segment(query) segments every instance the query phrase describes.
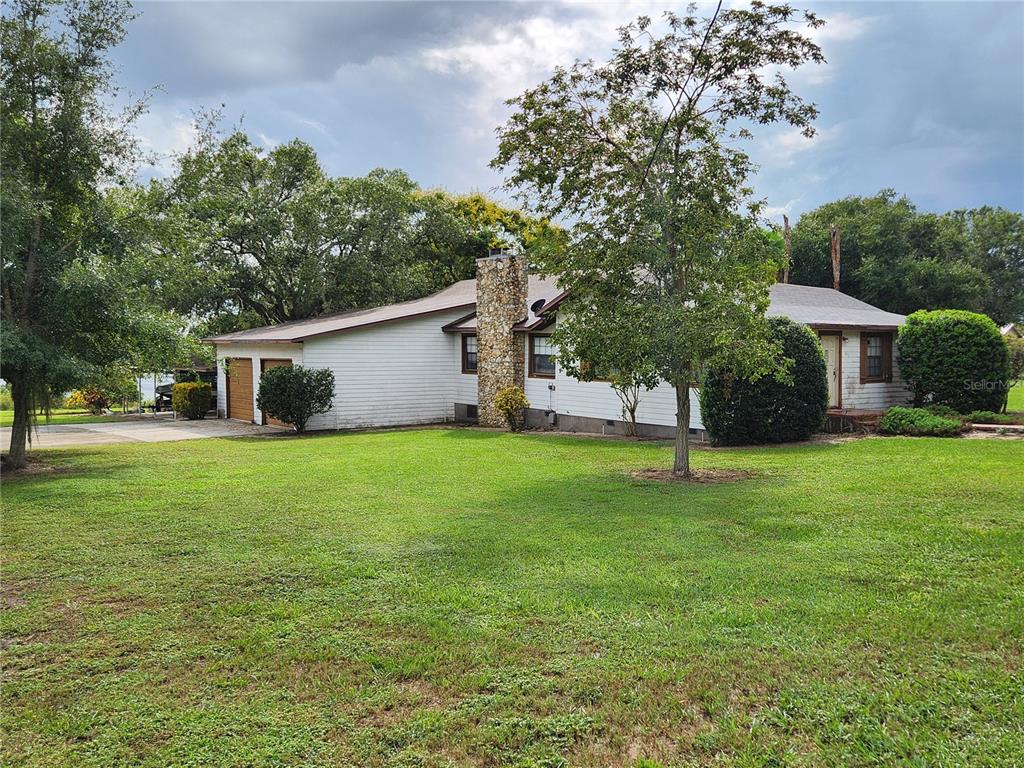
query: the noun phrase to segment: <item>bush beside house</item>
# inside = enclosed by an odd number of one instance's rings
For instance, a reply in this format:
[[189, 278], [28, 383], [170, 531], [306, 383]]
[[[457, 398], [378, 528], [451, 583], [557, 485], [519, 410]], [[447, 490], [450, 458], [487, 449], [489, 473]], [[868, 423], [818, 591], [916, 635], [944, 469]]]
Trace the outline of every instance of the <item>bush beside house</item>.
[[807, 327], [786, 318], [770, 318], [773, 337], [780, 343], [783, 356], [793, 361], [788, 376], [781, 380], [771, 375], [752, 380], [735, 376], [729, 369], [713, 368], [705, 375], [700, 391], [700, 404], [703, 423], [716, 444], [729, 445], [794, 441], [807, 439], [822, 427], [828, 403], [827, 373], [821, 346], [815, 334]]
[[256, 405], [271, 417], [293, 426], [296, 432], [303, 433], [310, 418], [314, 415], [328, 411], [332, 407], [335, 384], [334, 375], [330, 370], [306, 368], [300, 365], [272, 367], [261, 375]]
[[172, 388], [172, 408], [176, 414], [190, 420], [203, 419], [210, 408], [212, 395], [212, 388], [209, 383], [195, 381], [175, 383]]
[[979, 410], [999, 411], [1004, 405], [1010, 373], [1008, 346], [994, 322], [985, 315], [959, 310], [921, 311], [911, 314], [899, 331], [898, 344], [901, 373], [913, 395], [913, 404], [918, 407], [930, 404], [946, 405], [961, 413]]
[[530, 404], [523, 391], [520, 387], [512, 385], [499, 390], [494, 399], [494, 406], [504, 417], [510, 430], [514, 432], [521, 431], [525, 426], [525, 414]]

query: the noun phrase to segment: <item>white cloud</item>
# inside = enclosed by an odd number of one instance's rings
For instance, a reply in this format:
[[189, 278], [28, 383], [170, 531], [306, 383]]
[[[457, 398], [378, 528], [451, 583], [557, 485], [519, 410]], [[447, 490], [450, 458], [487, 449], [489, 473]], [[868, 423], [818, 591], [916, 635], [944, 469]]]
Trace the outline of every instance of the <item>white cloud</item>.
[[831, 145], [841, 138], [844, 128], [842, 124], [837, 124], [830, 127], [819, 128], [811, 138], [805, 137], [799, 128], [790, 128], [776, 134], [771, 138], [760, 144], [757, 153], [758, 159], [763, 165], [784, 166], [790, 166], [794, 164], [798, 156]]
[[783, 215], [789, 215], [800, 200], [800, 198], [795, 198], [788, 201], [785, 205], [779, 206], [765, 206], [762, 210], [763, 215], [770, 219], [774, 219], [778, 221], [782, 220]]
[[863, 16], [854, 16], [845, 12], [830, 13], [826, 12], [820, 15], [826, 22], [824, 26], [809, 31], [808, 34], [810, 38], [820, 45], [826, 45], [830, 43], [841, 43], [850, 42], [861, 37], [873, 26], [879, 21], [881, 17]]
[[268, 149], [272, 150], [279, 146], [281, 142], [279, 140], [269, 137], [264, 133], [258, 131], [256, 135], [262, 144]]
[[193, 145], [199, 134], [192, 116], [173, 107], [167, 110], [155, 109], [143, 115], [136, 125], [135, 133], [142, 149], [148, 158], [143, 171], [156, 176], [167, 176], [173, 173], [175, 156], [184, 152]]
[[601, 3], [590, 5], [574, 5], [581, 15], [571, 20], [541, 15], [476, 32], [471, 36], [446, 45], [427, 48], [418, 54], [418, 64], [433, 72], [469, 78], [476, 82], [477, 88], [466, 101], [467, 110], [473, 114], [473, 124], [463, 126], [474, 133], [489, 135], [508, 113], [504, 101], [549, 77], [554, 67], [571, 65], [578, 58], [601, 57], [611, 49], [616, 41], [618, 28], [645, 14], [657, 17], [668, 5], [661, 3], [651, 4]]

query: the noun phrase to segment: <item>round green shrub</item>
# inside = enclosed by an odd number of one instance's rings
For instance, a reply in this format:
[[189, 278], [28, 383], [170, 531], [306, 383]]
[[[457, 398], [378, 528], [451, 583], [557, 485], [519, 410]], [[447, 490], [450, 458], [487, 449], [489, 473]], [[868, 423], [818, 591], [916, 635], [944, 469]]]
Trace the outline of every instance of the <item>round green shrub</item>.
[[897, 406], [889, 409], [883, 415], [879, 423], [879, 431], [885, 434], [898, 435], [925, 436], [935, 436], [946, 437], [958, 435], [965, 431], [966, 426], [962, 420], [949, 418], [935, 414], [926, 409]]
[[300, 365], [282, 366], [267, 369], [261, 376], [257, 396], [257, 406], [271, 417], [292, 425], [296, 432], [303, 433], [309, 420], [313, 415], [326, 412], [332, 407], [335, 387], [334, 374], [328, 369], [307, 368]]
[[174, 384], [172, 388], [172, 407], [175, 413], [184, 418], [191, 420], [203, 419], [210, 408], [212, 393], [212, 388], [209, 383], [201, 382], [184, 382]]
[[903, 377], [912, 393], [915, 407], [930, 404], [946, 405], [961, 413], [982, 410], [999, 411], [1003, 406], [1010, 376], [1008, 348], [994, 322], [986, 315], [960, 310], [922, 310], [909, 315], [898, 336], [899, 366]]
[[514, 432], [521, 431], [525, 426], [525, 414], [530, 404], [522, 389], [514, 384], [499, 390], [494, 399], [494, 406], [505, 418], [510, 430]]
[[828, 405], [827, 373], [821, 345], [816, 335], [810, 329], [787, 318], [770, 318], [772, 336], [780, 343], [783, 356], [793, 361], [789, 376], [782, 382], [770, 374], [754, 380], [737, 376], [727, 367], [713, 367], [704, 376], [699, 396], [703, 424], [717, 445], [733, 445], [805, 440], [821, 428]]

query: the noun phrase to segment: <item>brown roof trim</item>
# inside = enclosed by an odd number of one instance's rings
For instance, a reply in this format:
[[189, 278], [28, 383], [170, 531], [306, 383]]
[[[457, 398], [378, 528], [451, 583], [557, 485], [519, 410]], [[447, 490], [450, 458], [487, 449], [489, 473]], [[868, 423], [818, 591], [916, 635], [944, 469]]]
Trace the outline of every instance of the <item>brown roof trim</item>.
[[216, 344], [237, 343], [297, 343], [310, 339], [333, 334], [339, 334], [354, 330], [406, 320], [419, 317], [423, 317], [470, 307], [475, 307], [475, 301], [462, 304], [438, 308], [404, 315], [396, 317], [370, 321], [338, 329], [333, 329], [316, 333], [306, 334], [286, 339], [237, 338], [214, 337], [205, 341]]
[[223, 337], [209, 337], [200, 339], [200, 343], [206, 343], [214, 345], [221, 344], [288, 344], [301, 343], [301, 340], [291, 339], [249, 339], [243, 338], [237, 339], [227, 338]]
[[[463, 329], [459, 329], [458, 326], [476, 316], [477, 312], [474, 305], [474, 310], [466, 315], [461, 317], [442, 326], [442, 331], [451, 333], [454, 332], [463, 332]], [[475, 332], [475, 329], [465, 329], [466, 332]]]
[[559, 294], [542, 306], [536, 313], [538, 316], [546, 314], [558, 307], [569, 295], [569, 290], [564, 290]]
[[347, 332], [353, 330], [402, 321], [414, 318], [428, 316], [463, 308], [472, 307], [476, 306], [475, 302], [424, 311], [405, 315], [398, 317], [368, 322], [340, 329], [325, 331], [318, 333], [300, 336], [290, 340], [294, 342], [317, 337]]
[[532, 332], [544, 329], [552, 325], [555, 321], [554, 317], [540, 317], [531, 323], [520, 322], [513, 326], [512, 332]]
[[876, 331], [895, 331], [899, 329], [900, 325], [868, 325], [852, 323], [810, 323], [806, 325], [812, 329], [818, 331], [837, 330], [853, 330]]

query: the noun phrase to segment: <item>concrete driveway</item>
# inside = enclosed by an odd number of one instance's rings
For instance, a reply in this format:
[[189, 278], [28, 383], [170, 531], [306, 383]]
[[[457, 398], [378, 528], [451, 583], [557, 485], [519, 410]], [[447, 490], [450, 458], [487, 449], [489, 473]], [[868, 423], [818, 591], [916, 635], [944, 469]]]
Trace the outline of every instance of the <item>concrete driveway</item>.
[[[122, 421], [87, 424], [39, 424], [37, 435], [33, 433], [32, 448], [46, 448], [140, 442], [159, 442], [209, 438], [265, 435], [291, 431], [280, 427], [262, 426], [224, 419], [210, 419], [193, 421], [183, 420], [176, 421], [167, 416], [158, 415], [141, 418], [127, 418]], [[10, 441], [10, 428], [0, 428], [0, 443], [6, 449]]]

